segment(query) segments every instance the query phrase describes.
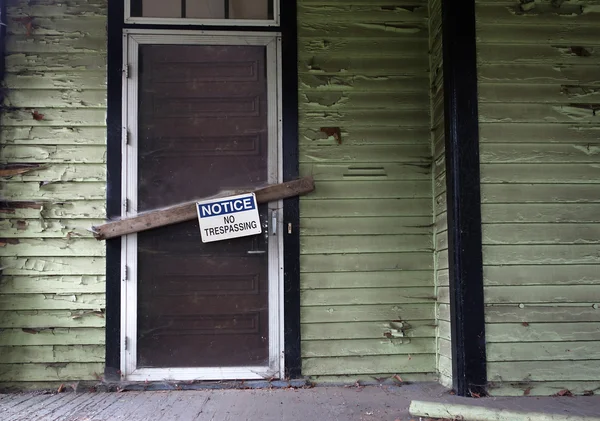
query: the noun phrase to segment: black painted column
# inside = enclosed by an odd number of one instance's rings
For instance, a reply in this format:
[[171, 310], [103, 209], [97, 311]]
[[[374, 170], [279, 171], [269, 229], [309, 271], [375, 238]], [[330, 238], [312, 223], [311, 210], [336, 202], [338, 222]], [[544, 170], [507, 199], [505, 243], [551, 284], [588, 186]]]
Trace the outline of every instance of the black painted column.
[[481, 212], [477, 80], [475, 12], [475, 0], [464, 1], [442, 0], [443, 60], [444, 83], [446, 160], [447, 185], [450, 297], [453, 383], [456, 393], [460, 396], [469, 396], [473, 393], [484, 393], [487, 380], [486, 362], [482, 256]]

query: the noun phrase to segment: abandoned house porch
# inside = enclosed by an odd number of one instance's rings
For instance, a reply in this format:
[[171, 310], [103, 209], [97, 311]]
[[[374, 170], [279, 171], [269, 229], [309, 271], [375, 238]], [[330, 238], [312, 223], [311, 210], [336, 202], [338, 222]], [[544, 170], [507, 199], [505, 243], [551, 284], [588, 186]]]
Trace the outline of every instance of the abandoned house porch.
[[[592, 394], [600, 388], [600, 116], [600, 0], [471, 0], [459, 6], [447, 0], [188, 0], [170, 3], [152, 0], [8, 0], [1, 3], [3, 104], [0, 126], [0, 262], [0, 383], [5, 390], [70, 388], [69, 384], [170, 384], [179, 382], [288, 380], [320, 384], [439, 383], [462, 396]], [[228, 191], [221, 199], [256, 191], [255, 234], [208, 241], [194, 202]], [[99, 231], [183, 202], [193, 211], [178, 222], [143, 227], [100, 238]], [[298, 179], [311, 187], [282, 195], [260, 196]], [[233, 224], [240, 214], [230, 214], [223, 224]]]

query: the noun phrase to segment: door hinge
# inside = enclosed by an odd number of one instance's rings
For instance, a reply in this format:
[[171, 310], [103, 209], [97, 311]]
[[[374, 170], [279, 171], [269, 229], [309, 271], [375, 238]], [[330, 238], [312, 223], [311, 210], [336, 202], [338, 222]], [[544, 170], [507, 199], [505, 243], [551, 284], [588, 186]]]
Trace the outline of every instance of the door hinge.
[[129, 277], [129, 273], [128, 266], [125, 266], [124, 269], [123, 277], [123, 281], [128, 281]]
[[129, 340], [128, 342], [128, 337], [125, 337], [124, 340], [124, 346], [125, 350], [128, 350], [128, 346], [129, 344], [128, 345]]
[[130, 76], [130, 73], [129, 69], [130, 65], [128, 64], [124, 64], [123, 69], [123, 73], [126, 79], [127, 77], [127, 80]]
[[127, 198], [123, 200], [123, 208], [125, 212], [129, 212], [130, 206], [129, 198], [128, 200]]
[[131, 134], [130, 136], [130, 131], [126, 129], [124, 132], [124, 141], [126, 145], [128, 145], [130, 144], [130, 140]]

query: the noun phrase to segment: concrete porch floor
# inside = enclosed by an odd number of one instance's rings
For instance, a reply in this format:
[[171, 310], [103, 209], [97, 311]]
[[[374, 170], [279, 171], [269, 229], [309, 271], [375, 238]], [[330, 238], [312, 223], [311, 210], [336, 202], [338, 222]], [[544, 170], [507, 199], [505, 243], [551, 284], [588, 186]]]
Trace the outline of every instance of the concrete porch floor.
[[21, 393], [0, 395], [0, 421], [109, 421], [116, 420], [139, 421], [185, 421], [234, 420], [281, 421], [312, 420], [319, 421], [348, 420], [373, 421], [420, 420], [409, 415], [408, 408], [412, 400], [440, 401], [509, 409], [515, 411], [529, 411], [580, 417], [600, 416], [600, 397], [556, 397], [540, 398], [534, 397], [466, 399], [453, 396], [437, 384], [418, 383], [399, 386], [334, 387], [316, 387], [308, 389], [191, 390], [187, 391], [138, 391], [103, 393]]

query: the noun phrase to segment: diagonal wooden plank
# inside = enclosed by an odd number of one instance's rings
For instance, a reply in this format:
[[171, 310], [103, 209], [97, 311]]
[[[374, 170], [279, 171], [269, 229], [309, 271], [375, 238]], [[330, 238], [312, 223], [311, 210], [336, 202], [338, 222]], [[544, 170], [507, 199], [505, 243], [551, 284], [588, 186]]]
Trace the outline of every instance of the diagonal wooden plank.
[[[192, 201], [166, 208], [146, 212], [133, 217], [106, 223], [92, 228], [96, 240], [103, 240], [142, 231], [195, 219], [197, 216], [196, 201]], [[220, 193], [209, 198], [198, 198], [202, 200], [254, 192], [258, 203], [265, 203], [309, 193], [315, 189], [313, 178], [311, 176], [279, 184], [271, 185], [253, 190], [229, 191]]]

